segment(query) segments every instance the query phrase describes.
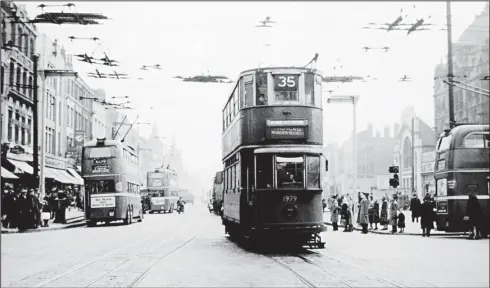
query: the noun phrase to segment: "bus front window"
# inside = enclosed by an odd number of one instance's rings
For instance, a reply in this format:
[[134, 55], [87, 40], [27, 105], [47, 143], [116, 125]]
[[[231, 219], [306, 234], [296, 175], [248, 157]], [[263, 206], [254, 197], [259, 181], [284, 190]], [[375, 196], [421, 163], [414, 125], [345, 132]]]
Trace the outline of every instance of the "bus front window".
[[298, 155], [296, 156], [277, 156], [276, 159], [277, 183], [277, 188], [303, 188], [304, 179], [304, 159], [302, 155]]
[[108, 146], [104, 147], [94, 147], [86, 148], [84, 158], [87, 159], [108, 158], [115, 157], [116, 155], [116, 147], [114, 146]]
[[91, 194], [115, 193], [115, 187], [114, 180], [92, 180], [90, 181], [86, 181], [85, 183], [85, 187], [86, 191], [90, 191], [90, 195]]

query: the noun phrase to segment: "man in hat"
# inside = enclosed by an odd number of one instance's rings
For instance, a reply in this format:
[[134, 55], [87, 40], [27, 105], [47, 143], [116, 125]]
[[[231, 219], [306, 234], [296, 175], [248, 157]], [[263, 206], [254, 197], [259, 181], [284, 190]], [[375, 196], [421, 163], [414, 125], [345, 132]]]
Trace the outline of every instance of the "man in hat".
[[34, 208], [32, 202], [29, 198], [27, 194], [27, 192], [28, 192], [26, 188], [22, 188], [21, 191], [20, 195], [17, 200], [16, 203], [16, 208], [18, 212], [19, 217], [18, 218], [18, 226], [19, 232], [23, 232], [32, 227], [33, 212]]
[[417, 195], [417, 193], [414, 193], [410, 203], [410, 208], [412, 220], [412, 223], [414, 223], [416, 218], [417, 223], [419, 222], [420, 212], [420, 208], [421, 202]]

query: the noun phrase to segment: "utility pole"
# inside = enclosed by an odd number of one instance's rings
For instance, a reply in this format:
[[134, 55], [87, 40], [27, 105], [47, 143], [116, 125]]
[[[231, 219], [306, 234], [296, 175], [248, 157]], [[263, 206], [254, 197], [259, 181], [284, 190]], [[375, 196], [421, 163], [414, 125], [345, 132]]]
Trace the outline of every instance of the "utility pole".
[[[453, 77], [453, 66], [452, 37], [452, 33], [451, 8], [450, 1], [446, 1], [447, 30], [448, 52], [448, 80], [452, 85]], [[454, 93], [453, 86], [449, 84], [448, 91], [449, 117], [449, 125], [450, 129], [454, 128], [455, 124], [454, 111]]]
[[[39, 105], [38, 96], [38, 65], [39, 55], [33, 55], [32, 57], [34, 74], [33, 77], [33, 87], [30, 88], [33, 89], [33, 103], [34, 101], [33, 109], [33, 174], [34, 180], [33, 187], [40, 188], [39, 185], [39, 137], [38, 133], [39, 129], [38, 103]], [[43, 195], [44, 191], [40, 190]]]

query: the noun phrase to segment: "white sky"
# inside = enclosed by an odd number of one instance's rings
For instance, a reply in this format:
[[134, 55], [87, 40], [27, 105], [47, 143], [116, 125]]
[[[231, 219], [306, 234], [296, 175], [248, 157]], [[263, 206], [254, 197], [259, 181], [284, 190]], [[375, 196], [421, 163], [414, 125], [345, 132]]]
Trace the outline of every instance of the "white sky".
[[[320, 55], [317, 67], [325, 75], [373, 75], [380, 80], [366, 83], [324, 85], [324, 91], [334, 90], [336, 95], [355, 93], [361, 95], [358, 107], [358, 131], [365, 129], [368, 122], [373, 122], [375, 129], [382, 130], [383, 126], [399, 121], [401, 109], [412, 104], [418, 116], [433, 127], [433, 81], [434, 67], [447, 53], [446, 31], [420, 31], [407, 36], [405, 31], [364, 30], [359, 28], [370, 22], [393, 22], [399, 15], [402, 7], [410, 23], [418, 17], [433, 17], [427, 22], [445, 25], [446, 2], [259, 2], [95, 2], [75, 2], [77, 12], [102, 13], [110, 18], [101, 25], [88, 26], [39, 24], [38, 29], [65, 46], [68, 53], [96, 53], [95, 57], [104, 56], [92, 41], [76, 40], [71, 44], [67, 36], [86, 37], [99, 37], [110, 58], [121, 61], [121, 67], [116, 67], [119, 73], [127, 73], [134, 78], [144, 76], [144, 80], [115, 80], [84, 78], [93, 88], [105, 88], [107, 96], [130, 96], [131, 106], [140, 108], [140, 122], [158, 121], [162, 136], [176, 136], [176, 142], [183, 152], [184, 164], [191, 174], [199, 174], [200, 181], [208, 187], [214, 174], [221, 166], [221, 110], [233, 84], [186, 83], [170, 78], [175, 75], [192, 76], [203, 73], [223, 74], [235, 80], [240, 71], [257, 67], [260, 61], [265, 65], [305, 65], [317, 51]], [[327, 106], [328, 93], [324, 92], [324, 141], [340, 143], [350, 137], [352, 124], [351, 104]], [[453, 22], [453, 41], [457, 41], [462, 32], [484, 8], [485, 2], [454, 2], [452, 6]], [[266, 15], [279, 22], [275, 28], [255, 28], [256, 22], [265, 19]], [[75, 68], [82, 75], [87, 72], [94, 72], [95, 67], [75, 60]], [[30, 18], [40, 13], [39, 2], [25, 2]], [[160, 63], [165, 70], [152, 72], [137, 70], [141, 65]], [[388, 46], [392, 49], [387, 53], [380, 51], [363, 52], [362, 46], [379, 47]], [[98, 66], [100, 73], [112, 73], [110, 67]], [[412, 82], [397, 82], [404, 75], [413, 78]], [[59, 7], [47, 7], [45, 11], [59, 11]], [[156, 112], [150, 113], [149, 106], [155, 107]], [[60, 4], [61, 2], [41, 2], [45, 4]], [[151, 125], [141, 125], [149, 132]]]

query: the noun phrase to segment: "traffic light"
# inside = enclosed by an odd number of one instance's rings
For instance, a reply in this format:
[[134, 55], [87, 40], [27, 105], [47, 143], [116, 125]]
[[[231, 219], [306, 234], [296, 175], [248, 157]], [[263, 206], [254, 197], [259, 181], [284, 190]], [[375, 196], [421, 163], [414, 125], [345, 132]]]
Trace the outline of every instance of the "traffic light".
[[399, 176], [396, 174], [399, 173], [399, 167], [397, 166], [390, 166], [389, 169], [389, 173], [391, 174], [395, 174], [389, 179], [389, 183], [391, 187], [396, 188], [399, 186]]

